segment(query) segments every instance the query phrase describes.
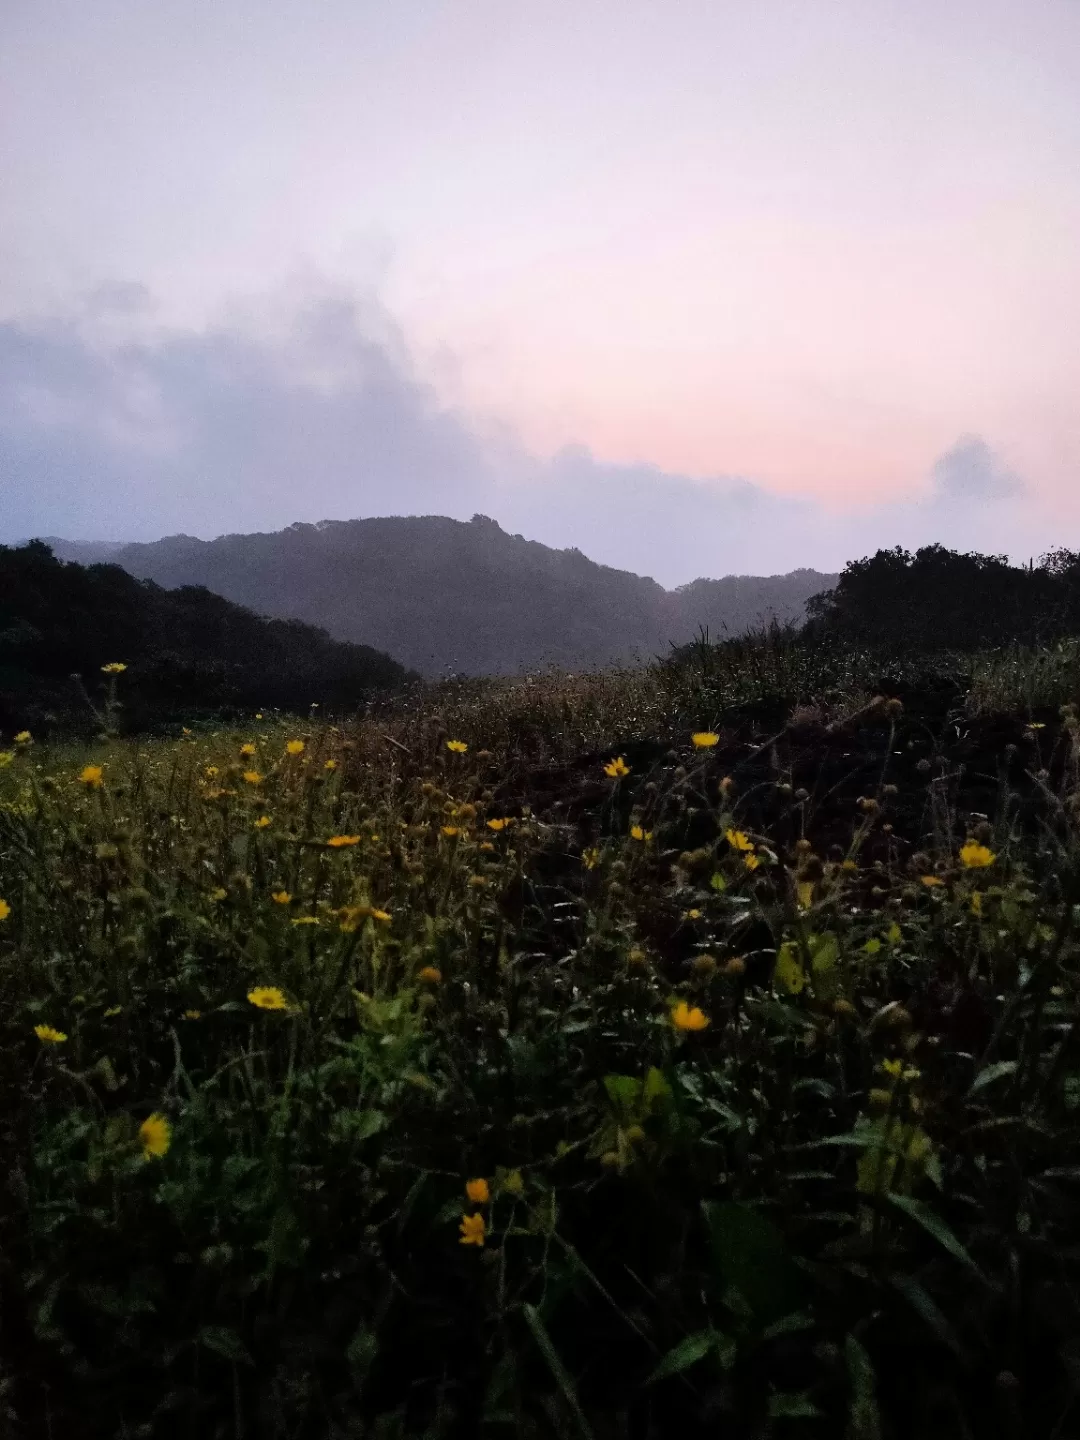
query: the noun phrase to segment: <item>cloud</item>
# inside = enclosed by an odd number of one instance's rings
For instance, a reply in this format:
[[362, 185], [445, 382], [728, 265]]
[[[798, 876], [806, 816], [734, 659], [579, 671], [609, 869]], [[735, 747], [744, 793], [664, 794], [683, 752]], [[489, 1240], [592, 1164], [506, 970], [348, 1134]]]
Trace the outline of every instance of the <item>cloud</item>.
[[492, 515], [506, 528], [557, 546], [576, 545], [597, 560], [679, 585], [701, 575], [780, 572], [803, 565], [832, 570], [883, 545], [940, 543], [1026, 555], [1047, 547], [1057, 538], [1020, 483], [982, 437], [964, 435], [912, 483], [913, 499], [841, 514], [812, 499], [774, 494], [745, 476], [692, 479], [645, 464], [603, 462], [582, 446], [569, 446], [548, 460], [529, 455], [513, 434], [447, 406], [416, 371], [400, 330], [377, 297], [309, 286], [238, 306], [204, 329], [171, 329], [158, 324], [152, 297], [136, 285], [101, 288], [64, 317], [0, 323], [0, 541], [50, 534], [76, 539], [148, 539], [179, 531], [207, 537], [225, 532], [279, 529], [293, 522], [392, 514]]

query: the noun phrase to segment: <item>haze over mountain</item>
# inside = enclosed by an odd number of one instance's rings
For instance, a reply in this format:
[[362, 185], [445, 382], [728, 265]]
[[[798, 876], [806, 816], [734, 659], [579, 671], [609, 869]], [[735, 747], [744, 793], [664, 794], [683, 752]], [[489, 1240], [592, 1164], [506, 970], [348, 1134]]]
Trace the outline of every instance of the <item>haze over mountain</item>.
[[48, 540], [60, 557], [86, 563], [106, 559], [166, 588], [197, 584], [266, 616], [297, 619], [323, 627], [335, 638], [373, 646], [420, 673], [509, 674], [549, 664], [580, 668], [647, 659], [691, 638], [704, 626], [712, 636], [742, 632], [770, 619], [802, 619], [808, 598], [834, 586], [838, 577], [806, 568], [772, 577], [738, 576], [702, 580], [668, 591], [650, 578], [597, 564], [577, 549], [554, 549], [503, 530], [496, 521], [477, 514], [467, 523], [439, 516], [378, 518], [293, 525], [279, 532], [225, 535], [209, 542], [184, 535], [124, 546]]

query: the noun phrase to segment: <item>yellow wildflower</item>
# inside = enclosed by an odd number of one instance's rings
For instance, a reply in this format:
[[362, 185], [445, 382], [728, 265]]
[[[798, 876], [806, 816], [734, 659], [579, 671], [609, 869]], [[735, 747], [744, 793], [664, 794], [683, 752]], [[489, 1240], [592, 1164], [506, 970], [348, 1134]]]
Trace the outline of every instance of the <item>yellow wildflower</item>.
[[34, 1027], [34, 1033], [41, 1042], [47, 1044], [60, 1044], [66, 1042], [68, 1035], [49, 1025], [39, 1024]]
[[216, 778], [219, 774], [219, 767], [212, 765], [208, 765], [205, 769], [204, 773], [207, 778]]
[[626, 765], [625, 760], [621, 756], [614, 759], [604, 766], [604, 773], [611, 778], [620, 778], [624, 777], [630, 773], [630, 767]]
[[252, 989], [247, 995], [248, 1001], [257, 1008], [266, 1010], [281, 1011], [285, 1010], [289, 1007], [284, 994], [280, 988], [269, 986], [260, 986]]
[[223, 888], [219, 887], [210, 892], [209, 898], [213, 901], [220, 901], [227, 898], [227, 891]]
[[494, 853], [495, 847], [490, 841], [482, 841], [479, 846], [480, 851], [486, 853]]
[[103, 767], [95, 765], [86, 765], [78, 776], [79, 780], [90, 788], [100, 788], [103, 784]]
[[324, 765], [324, 769], [331, 772], [337, 769], [339, 762], [335, 759], [332, 758], [325, 761]]
[[183, 1012], [182, 1018], [187, 1021], [195, 1021], [202, 1018], [202, 1012], [197, 1009], [188, 1009]]
[[709, 731], [705, 732], [696, 732], [690, 737], [695, 748], [702, 749], [706, 749], [711, 748], [717, 745], [719, 740], [719, 735], [714, 732]]
[[686, 911], [683, 918], [687, 920], [694, 921], [700, 919], [702, 915], [701, 910], [697, 908], [691, 908]]
[[596, 868], [600, 861], [600, 850], [594, 847], [591, 847], [584, 850], [581, 857], [582, 863], [586, 869], [591, 870]]
[[993, 864], [996, 858], [995, 854], [987, 847], [974, 841], [968, 841], [961, 849], [959, 853], [960, 859], [965, 868], [986, 868]]
[[25, 730], [18, 733], [14, 736], [14, 740], [17, 745], [27, 745], [32, 743], [31, 731]]
[[391, 913], [381, 909], [373, 907], [370, 912], [372, 918], [378, 922], [386, 924], [391, 923], [392, 918]]
[[261, 721], [264, 717], [262, 712], [256, 712], [254, 719]]
[[940, 877], [928, 874], [920, 876], [920, 881], [922, 885], [928, 888], [934, 888], [943, 886], [944, 882]]
[[432, 984], [437, 984], [441, 982], [442, 978], [442, 972], [435, 966], [428, 965], [423, 967], [418, 973], [417, 979], [423, 983]]
[[303, 753], [305, 749], [305, 742], [300, 739], [292, 739], [286, 743], [285, 749], [287, 754], [291, 756], [297, 756]]
[[271, 818], [267, 815], [261, 815], [254, 823], [256, 829], [264, 829], [269, 827], [272, 823]]
[[0, 751], [0, 768], [5, 768], [13, 763], [15, 756], [15, 751]]
[[495, 818], [487, 820], [486, 824], [488, 828], [498, 833], [512, 823], [512, 817], [507, 818]]
[[487, 1179], [482, 1177], [466, 1181], [465, 1189], [468, 1199], [475, 1204], [487, 1204], [490, 1199], [490, 1188]]
[[103, 674], [119, 674], [125, 672], [127, 668], [127, 664], [120, 662], [111, 662], [100, 667]]
[[291, 903], [292, 897], [290, 893], [284, 890], [280, 890], [272, 893], [271, 898], [275, 903], [284, 906]]
[[262, 783], [265, 777], [260, 773], [254, 770], [244, 771], [242, 779], [250, 785], [258, 785]]
[[641, 825], [634, 824], [630, 830], [630, 835], [632, 839], [639, 842], [646, 843], [653, 838], [653, 832], [645, 830]]
[[467, 743], [456, 739], [451, 739], [446, 741], [446, 747], [451, 753], [462, 754], [466, 753], [468, 747]]
[[882, 1062], [881, 1068], [884, 1073], [894, 1079], [900, 1078], [903, 1071], [903, 1062], [899, 1059], [890, 1059]]
[[709, 1019], [700, 1008], [691, 1006], [683, 999], [677, 1003], [671, 1012], [671, 1021], [677, 1030], [685, 1032], [696, 1032], [704, 1030], [710, 1023]]
[[171, 1145], [171, 1127], [166, 1117], [158, 1111], [148, 1117], [139, 1128], [139, 1138], [145, 1159], [160, 1158], [166, 1154]]
[[6, 920], [11, 915], [11, 908], [9, 903], [5, 899], [0, 899], [0, 921]]
[[445, 825], [441, 827], [441, 833], [448, 838], [453, 838], [458, 836], [461, 832], [459, 827], [451, 825]]
[[729, 827], [725, 832], [725, 838], [733, 848], [741, 852], [753, 852], [754, 844], [745, 833]]
[[846, 873], [853, 873], [857, 872], [858, 866], [855, 860], [848, 858], [841, 863], [841, 870]]
[[337, 849], [355, 846], [360, 842], [361, 837], [357, 835], [338, 834], [331, 837], [326, 841], [328, 847]]
[[743, 863], [745, 869], [752, 872], [758, 868], [762, 862], [756, 854], [749, 853], [744, 855]]
[[474, 1245], [482, 1248], [485, 1242], [486, 1226], [483, 1214], [479, 1213], [463, 1216], [460, 1224], [461, 1236], [460, 1243], [464, 1245]]
[[243, 757], [253, 757], [256, 753], [256, 745], [252, 742], [246, 742], [240, 746], [239, 754]]

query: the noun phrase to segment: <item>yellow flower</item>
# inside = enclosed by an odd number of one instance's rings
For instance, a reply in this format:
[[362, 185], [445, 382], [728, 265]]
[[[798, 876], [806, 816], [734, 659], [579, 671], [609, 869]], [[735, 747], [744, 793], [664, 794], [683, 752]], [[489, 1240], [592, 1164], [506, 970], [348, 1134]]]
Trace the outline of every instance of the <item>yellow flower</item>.
[[604, 766], [604, 773], [611, 778], [620, 778], [630, 774], [630, 767], [627, 766], [622, 756], [614, 759]]
[[749, 853], [744, 855], [743, 861], [745, 869], [752, 872], [760, 866], [762, 860], [755, 854]]
[[154, 1112], [141, 1124], [139, 1131], [139, 1138], [145, 1159], [160, 1158], [166, 1154], [171, 1145], [171, 1127], [166, 1117], [158, 1112]]
[[594, 847], [583, 850], [581, 858], [582, 863], [586, 869], [591, 870], [597, 867], [600, 861], [600, 850]]
[[262, 712], [256, 712], [254, 719], [261, 721], [264, 717]]
[[725, 832], [725, 838], [732, 847], [741, 852], [753, 852], [754, 844], [745, 833], [735, 829], [729, 828]]
[[103, 767], [94, 765], [88, 765], [83, 768], [78, 778], [81, 782], [92, 788], [100, 788], [103, 783]]
[[338, 760], [330, 758], [324, 763], [324, 769], [331, 772], [338, 768]]
[[274, 902], [280, 905], [287, 905], [291, 903], [292, 897], [290, 893], [284, 890], [280, 890], [272, 893], [271, 898]]
[[645, 951], [639, 948], [631, 948], [627, 954], [627, 961], [630, 965], [637, 966], [644, 966], [647, 962], [647, 955]]
[[960, 859], [965, 868], [986, 868], [993, 864], [996, 858], [995, 854], [987, 847], [974, 841], [969, 841], [961, 849], [959, 853]]
[[844, 860], [841, 864], [841, 870], [846, 873], [856, 873], [858, 868], [856, 861], [850, 858]]
[[120, 662], [111, 662], [100, 667], [103, 674], [119, 674], [125, 672], [127, 668], [127, 664]]
[[253, 770], [243, 772], [243, 778], [246, 783], [253, 785], [258, 785], [262, 783], [265, 777], [260, 773]]
[[17, 745], [26, 745], [32, 743], [32, 739], [31, 732], [24, 730], [15, 735], [14, 740]]
[[464, 1245], [474, 1245], [482, 1248], [485, 1242], [486, 1226], [483, 1214], [479, 1213], [463, 1216], [460, 1224], [461, 1236], [460, 1243]]
[[47, 1025], [34, 1026], [34, 1033], [41, 1042], [48, 1044], [60, 1044], [65, 1042], [68, 1038], [67, 1034]]
[[271, 818], [267, 815], [261, 815], [254, 823], [256, 829], [264, 829], [269, 827], [272, 823]]
[[694, 921], [700, 919], [702, 914], [701, 910], [697, 908], [690, 908], [684, 914], [684, 919]]
[[922, 885], [928, 888], [934, 888], [943, 886], [944, 882], [940, 877], [928, 874], [920, 876], [920, 881]]
[[900, 1078], [903, 1071], [903, 1062], [898, 1059], [884, 1060], [881, 1066], [882, 1071], [892, 1078], [896, 1079]]
[[445, 825], [441, 827], [441, 833], [448, 838], [452, 838], [458, 836], [461, 832], [459, 827], [450, 825]]
[[653, 836], [653, 831], [646, 831], [641, 825], [633, 825], [630, 830], [630, 835], [633, 840], [645, 843], [651, 840]]
[[283, 991], [277, 987], [260, 986], [254, 988], [247, 993], [247, 998], [252, 1005], [259, 1009], [279, 1011], [286, 1010], [288, 1005]]
[[370, 913], [372, 918], [381, 923], [390, 923], [392, 919], [391, 913], [378, 908], [371, 908]]
[[686, 1032], [696, 1032], [704, 1030], [710, 1023], [709, 1019], [700, 1008], [690, 1006], [687, 1001], [683, 1000], [678, 1002], [671, 1012], [671, 1020], [676, 1029]]
[[6, 920], [11, 915], [11, 909], [10, 905], [6, 900], [0, 899], [0, 921]]
[[227, 898], [227, 891], [223, 888], [219, 887], [210, 892], [209, 898], [213, 901], [220, 901]]
[[515, 1168], [506, 1173], [500, 1184], [500, 1190], [511, 1195], [521, 1195], [524, 1191], [524, 1181], [520, 1169]]
[[212, 765], [208, 765], [205, 769], [204, 773], [207, 778], [216, 778], [219, 774], [219, 767]]
[[706, 749], [711, 748], [717, 745], [719, 740], [719, 735], [713, 732], [696, 732], [690, 737], [695, 748], [702, 749]]
[[202, 1018], [202, 1012], [197, 1009], [188, 1009], [183, 1012], [182, 1019], [189, 1021], [195, 1021]]
[[487, 1179], [481, 1177], [467, 1181], [465, 1187], [467, 1197], [472, 1203], [481, 1205], [489, 1203], [490, 1198], [490, 1188]]
[[486, 853], [494, 853], [495, 847], [490, 841], [482, 841], [479, 846], [480, 851]]
[[452, 739], [446, 741], [446, 748], [453, 753], [460, 754], [465, 754], [468, 748], [467, 743], [456, 739]]
[[293, 739], [288, 741], [285, 747], [287, 754], [291, 756], [297, 756], [303, 753], [305, 749], [305, 742], [300, 739]]
[[5, 768], [13, 763], [15, 756], [15, 751], [0, 751], [0, 768]]
[[239, 754], [243, 757], [253, 757], [256, 753], [256, 745], [252, 742], [246, 742], [240, 746]]
[[327, 846], [333, 848], [342, 848], [356, 846], [360, 841], [361, 837], [358, 835], [350, 835], [341, 834], [330, 837], [326, 842]]
[[423, 983], [432, 984], [437, 984], [441, 982], [442, 978], [442, 973], [437, 967], [428, 965], [423, 967], [418, 973], [417, 979]]
[[510, 824], [512, 823], [512, 818], [495, 818], [487, 820], [486, 824], [488, 828], [496, 832], [500, 832]]

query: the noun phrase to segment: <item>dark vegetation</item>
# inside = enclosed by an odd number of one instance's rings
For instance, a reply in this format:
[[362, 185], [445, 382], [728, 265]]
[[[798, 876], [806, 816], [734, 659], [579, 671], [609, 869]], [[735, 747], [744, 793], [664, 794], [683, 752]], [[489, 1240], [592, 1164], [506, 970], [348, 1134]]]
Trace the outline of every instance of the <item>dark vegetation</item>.
[[167, 591], [112, 564], [85, 566], [59, 561], [44, 544], [36, 542], [17, 548], [0, 547], [0, 731], [89, 732], [96, 723], [87, 698], [72, 675], [80, 676], [92, 702], [100, 700], [101, 665], [121, 661], [139, 675], [124, 718], [128, 729], [140, 729], [167, 722], [243, 713], [262, 707], [304, 711], [314, 702], [341, 709], [353, 707], [373, 691], [401, 684], [407, 676], [400, 664], [368, 647], [334, 641], [314, 627], [292, 620], [266, 620], [202, 588], [191, 586]]
[[[0, 1399], [16, 1439], [215, 1436], [642, 1440], [723, 1435], [742, 1440], [1062, 1440], [1080, 1434], [1080, 680], [1072, 605], [1077, 558], [1060, 554], [1028, 570], [937, 551], [883, 554], [849, 569], [806, 626], [686, 648], [648, 669], [418, 686], [372, 705], [362, 720], [208, 729], [172, 742], [101, 744], [76, 756], [20, 744], [0, 774], [0, 1146]], [[171, 1126], [167, 1152], [145, 1159], [138, 1127], [153, 1113]], [[483, 1215], [483, 1246], [461, 1245], [462, 1217]], [[287, 1009], [260, 1010], [247, 996], [277, 986]]]

